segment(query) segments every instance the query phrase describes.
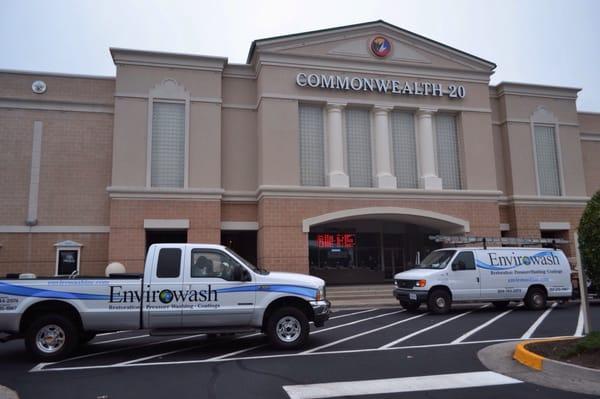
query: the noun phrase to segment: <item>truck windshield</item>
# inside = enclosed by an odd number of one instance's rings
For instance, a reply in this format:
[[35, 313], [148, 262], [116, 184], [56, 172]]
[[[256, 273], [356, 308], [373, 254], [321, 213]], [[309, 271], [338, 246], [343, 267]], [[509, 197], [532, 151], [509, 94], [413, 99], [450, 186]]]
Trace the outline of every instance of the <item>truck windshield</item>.
[[259, 274], [261, 274], [265, 275], [269, 273], [269, 271], [263, 268], [258, 267], [254, 265], [238, 254], [232, 249], [228, 247], [227, 247], [229, 251], [236, 255], [239, 260], [246, 266], [255, 272]]
[[437, 269], [442, 269], [446, 267], [448, 263], [455, 253], [455, 250], [442, 250], [440, 251], [436, 251], [432, 252], [428, 255], [425, 258], [418, 267], [420, 268]]

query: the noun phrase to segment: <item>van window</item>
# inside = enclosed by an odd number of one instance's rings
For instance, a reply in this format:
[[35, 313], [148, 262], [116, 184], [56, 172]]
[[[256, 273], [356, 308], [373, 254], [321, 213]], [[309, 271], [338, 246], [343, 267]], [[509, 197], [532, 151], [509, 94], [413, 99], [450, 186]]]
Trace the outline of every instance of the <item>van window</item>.
[[452, 266], [453, 264], [453, 270], [475, 270], [475, 264], [473, 252], [469, 251], [465, 251], [458, 254], [454, 260]]
[[162, 248], [159, 252], [156, 274], [158, 278], [176, 278], [180, 276], [181, 250], [177, 248]]

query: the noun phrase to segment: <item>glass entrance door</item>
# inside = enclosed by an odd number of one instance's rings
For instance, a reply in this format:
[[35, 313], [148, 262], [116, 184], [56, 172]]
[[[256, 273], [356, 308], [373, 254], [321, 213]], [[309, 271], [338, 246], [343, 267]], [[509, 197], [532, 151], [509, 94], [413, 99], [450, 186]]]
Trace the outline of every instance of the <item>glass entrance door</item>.
[[393, 276], [397, 273], [403, 271], [403, 264], [402, 266], [403, 258], [403, 252], [401, 248], [384, 248], [384, 279], [393, 279]]

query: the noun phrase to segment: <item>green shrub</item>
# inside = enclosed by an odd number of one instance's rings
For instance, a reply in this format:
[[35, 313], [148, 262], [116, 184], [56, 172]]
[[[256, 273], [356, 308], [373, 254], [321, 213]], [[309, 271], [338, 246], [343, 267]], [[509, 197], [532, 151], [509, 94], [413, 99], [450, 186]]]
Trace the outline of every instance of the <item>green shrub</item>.
[[600, 287], [600, 190], [594, 194], [594, 195], [588, 203], [584, 211], [580, 221], [578, 232], [581, 259], [588, 276], [592, 281], [595, 287]]

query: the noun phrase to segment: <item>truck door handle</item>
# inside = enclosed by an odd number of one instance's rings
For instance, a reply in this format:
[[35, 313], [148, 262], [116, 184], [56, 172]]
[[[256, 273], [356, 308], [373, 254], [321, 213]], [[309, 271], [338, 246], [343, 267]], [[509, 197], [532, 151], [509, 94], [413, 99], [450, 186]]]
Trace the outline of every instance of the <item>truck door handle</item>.
[[480, 278], [478, 277], [476, 277], [476, 281], [479, 283], [480, 282]]

